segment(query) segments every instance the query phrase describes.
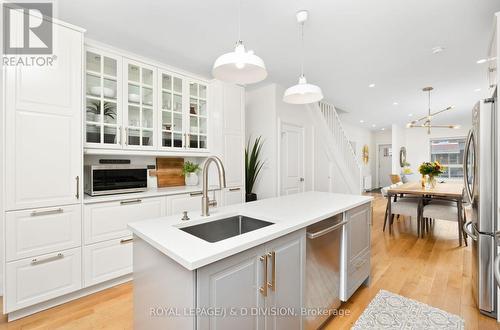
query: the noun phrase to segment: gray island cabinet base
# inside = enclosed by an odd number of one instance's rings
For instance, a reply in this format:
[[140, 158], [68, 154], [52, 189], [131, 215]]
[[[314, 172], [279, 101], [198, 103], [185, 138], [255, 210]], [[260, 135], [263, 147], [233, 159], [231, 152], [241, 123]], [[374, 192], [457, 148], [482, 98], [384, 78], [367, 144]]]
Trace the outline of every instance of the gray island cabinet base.
[[305, 270], [306, 233], [305, 228], [192, 271], [188, 270], [136, 236], [134, 238], [134, 329], [215, 329], [219, 330], [288, 329], [302, 329], [302, 320], [300, 313], [303, 305]]

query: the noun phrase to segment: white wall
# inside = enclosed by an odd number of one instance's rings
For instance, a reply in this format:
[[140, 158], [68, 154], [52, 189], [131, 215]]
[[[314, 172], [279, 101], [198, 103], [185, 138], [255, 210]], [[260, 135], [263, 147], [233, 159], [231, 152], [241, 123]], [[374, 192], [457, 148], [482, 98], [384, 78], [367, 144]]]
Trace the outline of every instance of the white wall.
[[[290, 105], [283, 102], [282, 97], [284, 90], [282, 86], [275, 84], [270, 84], [246, 91], [246, 139], [262, 136], [264, 141], [262, 153], [265, 164], [253, 190], [261, 199], [279, 196], [279, 158], [278, 151], [280, 123], [286, 123], [304, 127], [304, 146], [304, 168], [305, 190], [316, 190], [316, 175], [323, 177], [328, 177], [328, 164], [323, 161], [318, 161], [316, 154], [318, 150], [315, 142], [316, 136], [313, 124], [306, 107], [301, 105]], [[328, 192], [328, 187], [323, 185], [319, 188]]]
[[[371, 130], [349, 124], [345, 122], [342, 122], [342, 125], [349, 141], [355, 142], [355, 149], [356, 157], [358, 161], [362, 168], [362, 176], [371, 176], [372, 182], [372, 187], [376, 186], [375, 185], [376, 180], [376, 151], [374, 135]], [[362, 157], [363, 159], [362, 150], [364, 145], [367, 145], [369, 150], [369, 157], [367, 165], [364, 163]]]

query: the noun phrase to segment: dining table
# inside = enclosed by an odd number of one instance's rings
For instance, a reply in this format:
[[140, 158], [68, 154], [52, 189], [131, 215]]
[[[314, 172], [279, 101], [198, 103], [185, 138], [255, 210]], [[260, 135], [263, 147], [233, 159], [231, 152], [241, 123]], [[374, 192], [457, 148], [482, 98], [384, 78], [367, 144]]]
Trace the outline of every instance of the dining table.
[[[391, 186], [387, 192], [388, 203], [387, 208], [387, 220], [389, 223], [389, 229], [391, 233], [391, 198], [400, 195], [402, 196], [407, 195], [417, 196], [423, 199], [432, 201], [432, 199], [447, 200], [456, 202], [458, 213], [458, 220], [461, 227], [463, 226], [464, 219], [463, 218], [463, 194], [464, 184], [460, 182], [437, 182], [435, 187], [428, 187], [424, 186], [419, 182], [410, 182]], [[465, 233], [461, 230], [459, 233], [459, 244], [462, 245], [462, 237], [466, 238]]]

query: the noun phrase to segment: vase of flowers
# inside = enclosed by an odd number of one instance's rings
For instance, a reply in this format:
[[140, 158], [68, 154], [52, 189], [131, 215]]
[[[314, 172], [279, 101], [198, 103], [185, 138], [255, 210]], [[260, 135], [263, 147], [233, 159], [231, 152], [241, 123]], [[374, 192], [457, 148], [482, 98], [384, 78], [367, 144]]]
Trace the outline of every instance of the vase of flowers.
[[435, 162], [426, 162], [422, 163], [419, 167], [419, 172], [422, 176], [422, 180], [425, 181], [425, 187], [431, 189], [435, 188], [436, 184], [436, 178], [440, 175], [445, 172], [445, 167], [441, 165], [438, 161], [433, 161]]
[[185, 184], [188, 186], [195, 186], [197, 185], [199, 180], [198, 177], [197, 173], [200, 169], [200, 165], [189, 161], [186, 161], [183, 166], [182, 174], [185, 176]]

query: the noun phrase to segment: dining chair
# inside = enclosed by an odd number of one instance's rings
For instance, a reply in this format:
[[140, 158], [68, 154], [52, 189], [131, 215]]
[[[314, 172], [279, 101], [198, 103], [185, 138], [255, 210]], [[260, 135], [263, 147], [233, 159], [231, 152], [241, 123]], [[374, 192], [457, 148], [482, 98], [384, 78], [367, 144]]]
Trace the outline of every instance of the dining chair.
[[[385, 231], [386, 225], [389, 220], [389, 231], [392, 232], [392, 226], [394, 222], [394, 216], [403, 216], [417, 219], [417, 229], [418, 235], [420, 238], [421, 218], [421, 211], [422, 199], [417, 197], [403, 197], [393, 196], [395, 197], [389, 201], [388, 199], [388, 204], [386, 208], [386, 215], [384, 221], [383, 231]], [[389, 202], [390, 204], [390, 214], [388, 214], [389, 208]]]
[[462, 219], [460, 222], [459, 219], [458, 206], [456, 201], [454, 201], [436, 198], [433, 198], [423, 203], [422, 208], [422, 220], [421, 224], [422, 228], [421, 231], [423, 232], [428, 229], [428, 220], [434, 221], [434, 219], [449, 221], [456, 221], [458, 228], [459, 243], [462, 244], [462, 238], [464, 239], [466, 247], [468, 244], [467, 240], [467, 236], [463, 230], [463, 225], [466, 220], [466, 214], [465, 207], [462, 207]]
[[390, 179], [392, 184], [396, 184], [400, 182], [402, 183], [402, 180], [400, 175], [394, 174], [390, 174]]

